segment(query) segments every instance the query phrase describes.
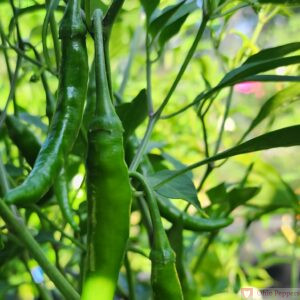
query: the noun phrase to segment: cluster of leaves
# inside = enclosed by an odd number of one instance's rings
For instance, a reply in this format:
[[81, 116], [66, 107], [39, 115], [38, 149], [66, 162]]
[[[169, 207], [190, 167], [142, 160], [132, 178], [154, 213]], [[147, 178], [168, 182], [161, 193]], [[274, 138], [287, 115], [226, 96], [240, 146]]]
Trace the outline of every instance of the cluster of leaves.
[[[282, 250], [280, 261], [291, 263], [293, 271], [292, 285], [297, 284], [297, 236], [297, 217], [299, 213], [299, 200], [295, 190], [266, 160], [254, 155], [236, 158], [237, 167], [229, 158], [248, 153], [274, 148], [300, 146], [299, 119], [280, 130], [270, 122], [269, 133], [262, 129], [264, 124], [288, 109], [300, 98], [298, 63], [300, 42], [275, 41], [269, 48], [260, 50], [256, 37], [249, 38], [241, 33], [243, 44], [233, 57], [225, 57], [222, 47], [234, 18], [250, 11], [253, 19], [258, 14], [256, 33], [263, 30], [265, 25], [277, 27], [271, 22], [278, 14], [296, 18], [300, 1], [229, 0], [177, 1], [142, 0], [125, 3], [112, 33], [111, 50], [112, 81], [117, 105], [116, 109], [123, 124], [125, 142], [134, 134], [138, 135], [142, 144], [155, 172], [146, 176], [160, 203], [206, 218], [233, 217], [236, 221], [232, 227], [242, 232], [219, 231], [198, 233], [183, 230], [178, 224], [164, 221], [170, 241], [177, 255], [177, 268], [187, 299], [196, 299], [200, 294], [210, 299], [239, 299], [236, 295], [242, 286], [268, 287], [274, 282], [264, 269], [279, 259], [270, 249], [261, 253], [252, 252], [254, 262], [237, 257], [251, 236], [250, 227], [277, 215], [289, 214], [294, 220], [294, 225], [287, 226], [290, 231], [278, 230], [275, 235]], [[30, 168], [3, 123], [5, 114], [12, 112], [37, 135], [43, 140], [47, 132], [47, 117], [57, 86], [57, 73], [59, 62], [59, 47], [56, 43], [56, 18], [60, 17], [64, 7], [63, 1], [30, 1], [30, 5], [16, 7], [13, 2], [2, 0], [3, 11], [12, 11], [12, 15], [1, 16], [1, 35], [3, 63], [7, 65], [7, 74], [1, 74], [8, 89], [2, 89], [9, 95], [0, 118], [1, 140], [0, 151], [11, 186], [16, 185], [23, 181]], [[21, 211], [22, 218], [51, 261], [80, 289], [80, 267], [84, 258], [84, 245], [86, 230], [86, 202], [83, 158], [85, 142], [80, 135], [68, 160], [69, 197], [81, 228], [80, 235], [74, 232], [62, 217], [54, 196], [51, 192], [35, 206]], [[40, 272], [39, 268], [14, 235], [0, 222], [1, 245], [0, 256], [0, 297], [37, 294], [42, 298], [57, 297], [57, 291]], [[132, 229], [125, 272], [121, 272], [117, 294], [124, 298], [132, 297], [132, 286], [137, 299], [150, 298], [148, 246], [145, 218], [136, 201], [133, 202]], [[234, 109], [242, 116], [242, 109], [233, 106], [234, 86], [244, 82], [270, 82], [281, 85], [262, 103], [256, 104], [257, 112], [251, 115], [250, 122], [236, 139], [225, 135], [226, 123]], [[165, 100], [161, 99], [169, 79], [160, 80], [160, 70], [174, 72], [179, 60], [186, 57]], [[146, 17], [143, 34], [147, 37], [144, 45], [139, 26], [141, 5]], [[144, 135], [146, 119], [157, 130], [152, 134]], [[185, 127], [195, 127], [203, 132], [191, 135]], [[186, 159], [179, 148], [184, 148], [183, 153], [190, 153], [193, 146], [197, 152]], [[168, 60], [175, 62], [170, 71], [164, 64]], [[208, 73], [214, 68], [216, 60], [218, 77]], [[274, 69], [285, 67], [285, 74], [277, 74]], [[130, 38], [133, 44], [128, 52], [124, 51]], [[149, 109], [151, 101], [158, 108], [154, 113]], [[214, 52], [205, 62], [205, 50]], [[216, 120], [221, 117], [222, 125], [216, 129]], [[99, 0], [102, 9], [107, 10], [109, 6]], [[15, 72], [10, 68], [11, 61], [16, 61]], [[189, 142], [180, 145], [182, 136]], [[172, 148], [172, 136], [178, 139]], [[201, 51], [196, 52], [201, 37]], [[193, 46], [186, 50], [190, 38]], [[126, 54], [126, 69], [122, 66]], [[201, 183], [194, 187], [199, 176]], [[26, 18], [34, 15], [30, 20], [26, 25]], [[181, 94], [188, 95], [181, 102]], [[179, 126], [181, 134], [174, 133]], [[182, 74], [191, 73], [189, 78]], [[247, 138], [257, 132], [254, 138]], [[243, 220], [239, 228], [239, 218]], [[222, 168], [226, 174], [222, 177]], [[299, 177], [294, 181], [299, 184]]]

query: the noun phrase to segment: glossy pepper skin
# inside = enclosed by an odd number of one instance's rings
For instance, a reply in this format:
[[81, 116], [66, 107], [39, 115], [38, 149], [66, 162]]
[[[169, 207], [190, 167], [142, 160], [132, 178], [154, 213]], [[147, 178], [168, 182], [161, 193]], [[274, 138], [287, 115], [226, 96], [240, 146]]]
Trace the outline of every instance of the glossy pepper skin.
[[168, 238], [172, 248], [176, 254], [176, 267], [181, 284], [184, 297], [185, 300], [201, 300], [200, 292], [198, 295], [197, 286], [192, 274], [186, 264], [184, 257], [184, 251], [183, 226], [182, 218], [180, 218], [175, 222], [174, 222], [172, 226], [168, 231]]
[[65, 168], [63, 167], [54, 183], [54, 189], [56, 198], [62, 214], [64, 218], [70, 225], [74, 231], [79, 231], [79, 227], [75, 221], [74, 219], [74, 215], [72, 209], [72, 208], [69, 202], [68, 187]]
[[[41, 145], [39, 141], [32, 131], [23, 123], [17, 118], [15, 116], [7, 115], [6, 120], [6, 124], [9, 136], [20, 151], [24, 157], [31, 167], [33, 166], [41, 147]], [[54, 184], [55, 195], [62, 214], [64, 218], [70, 225], [75, 232], [79, 230], [78, 226], [74, 220], [74, 215], [68, 199], [68, 190], [66, 176], [65, 172], [65, 168], [63, 167], [57, 179]], [[43, 201], [45, 197], [46, 199], [51, 198], [53, 194], [53, 190], [51, 188], [40, 201]]]
[[129, 236], [129, 222], [132, 193], [127, 168], [124, 157], [123, 142], [123, 130], [121, 122], [116, 113], [112, 103], [106, 77], [101, 20], [103, 15], [100, 10], [96, 10], [93, 16], [95, 51], [96, 89], [96, 105], [94, 117], [89, 127], [88, 138], [88, 151], [86, 164], [87, 178], [88, 218], [88, 228], [86, 274], [83, 286], [82, 300], [109, 300], [113, 299], [119, 272], [125, 253]]
[[160, 217], [160, 215], [156, 200], [152, 191], [141, 174], [135, 172], [131, 172], [130, 175], [138, 180], [142, 185], [145, 192], [152, 223], [153, 231], [153, 240], [152, 240], [150, 256], [151, 262], [151, 283], [153, 294], [153, 300], [159, 300], [163, 299], [170, 300], [183, 300], [183, 296], [181, 286], [176, 268], [176, 257], [175, 253], [171, 247]]
[[[208, 219], [197, 216], [190, 215], [185, 212], [180, 210], [168, 199], [161, 196], [157, 197], [157, 201], [161, 216], [162, 216], [172, 223], [176, 223], [181, 217], [182, 221], [182, 225], [184, 229], [199, 232], [207, 231], [211, 231], [225, 227], [232, 223], [232, 219], [228, 218]], [[137, 138], [133, 135], [127, 140], [126, 151], [126, 158], [130, 163], [132, 159], [138, 146]], [[140, 164], [139, 169], [144, 176], [149, 175], [154, 173], [154, 170], [148, 157], [146, 154]]]
[[33, 166], [41, 147], [41, 145], [39, 141], [35, 135], [31, 131], [27, 126], [16, 117], [11, 115], [7, 115], [5, 120], [8, 133], [9, 137], [18, 148], [30, 166]]
[[72, 147], [78, 133], [82, 119], [84, 103], [86, 97], [88, 73], [88, 62], [85, 41], [86, 28], [81, 18], [80, 11], [80, 0], [69, 0], [65, 12], [60, 28], [59, 34], [62, 41], [62, 56], [59, 81], [58, 98], [57, 106], [50, 127], [47, 138], [43, 144], [30, 174], [22, 184], [6, 194], [5, 199], [10, 204], [24, 205], [38, 201], [48, 190], [59, 173], [65, 159]]

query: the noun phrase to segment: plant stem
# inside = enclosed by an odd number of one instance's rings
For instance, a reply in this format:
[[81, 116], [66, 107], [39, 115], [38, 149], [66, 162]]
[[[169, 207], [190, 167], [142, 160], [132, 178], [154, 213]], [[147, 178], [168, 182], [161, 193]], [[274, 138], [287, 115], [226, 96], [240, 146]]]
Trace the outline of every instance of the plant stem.
[[126, 253], [124, 259], [124, 263], [126, 271], [127, 283], [128, 281], [129, 299], [132, 300], [136, 300], [135, 291], [134, 278], [131, 267], [130, 262], [128, 257], [128, 253]]
[[156, 123], [159, 119], [165, 107], [168, 103], [176, 88], [183, 75], [195, 52], [198, 44], [202, 36], [208, 21], [208, 16], [204, 15], [194, 41], [190, 48], [176, 77], [168, 93], [162, 103], [158, 109], [154, 114], [150, 116], [147, 128], [143, 138], [135, 156], [130, 166], [130, 171], [135, 171], [137, 168], [144, 154], [151, 136], [153, 130]]
[[38, 283], [35, 281], [29, 266], [28, 264], [29, 256], [28, 258], [28, 253], [29, 252], [25, 251], [22, 256], [22, 260], [26, 270], [30, 274], [32, 281], [36, 287], [37, 291], [38, 290], [41, 300], [53, 300], [53, 297], [52, 297], [50, 292], [48, 291], [43, 282], [42, 283]]
[[0, 214], [3, 219], [11, 230], [17, 235], [20, 240], [43, 269], [44, 271], [63, 295], [68, 299], [80, 299], [79, 295], [71, 285], [65, 278], [48, 260], [39, 245], [25, 226], [18, 221], [13, 214], [9, 208], [4, 202], [3, 199], [0, 199]]
[[[43, 269], [48, 276], [59, 290], [67, 299], [74, 300], [80, 299], [79, 295], [72, 286], [66, 279], [48, 260], [39, 245], [33, 237], [29, 231], [15, 216], [10, 209], [6, 204], [3, 199], [0, 199], [0, 215], [3, 219], [7, 225], [9, 230], [16, 234], [19, 239], [23, 244], [29, 251], [30, 253]], [[0, 181], [1, 187], [5, 194], [9, 188], [8, 184], [6, 180], [6, 173], [3, 167], [2, 161], [0, 156]]]
[[[111, 96], [112, 100], [113, 98], [112, 86], [111, 77], [111, 71], [109, 53], [109, 43], [112, 29], [116, 19], [125, 1], [126, 0], [113, 0], [103, 19], [102, 23], [103, 27], [103, 40], [105, 59], [105, 64], [108, 83]], [[85, 1], [89, 1], [91, 0], [87, 0]]]
[[4, 195], [9, 189], [9, 183], [7, 179], [6, 172], [1, 156], [0, 157], [0, 183], [1, 189]]
[[218, 153], [222, 139], [225, 127], [226, 120], [227, 120], [231, 104], [232, 97], [233, 93], [233, 87], [230, 87], [229, 93], [226, 99], [225, 110], [224, 112], [222, 121], [218, 136], [218, 137], [215, 148], [214, 153], [215, 156]]
[[52, 228], [60, 233], [62, 237], [64, 237], [68, 239], [72, 242], [82, 250], [85, 251], [86, 249], [84, 245], [71, 236], [65, 233], [63, 229], [62, 229], [58, 226], [52, 221], [48, 218], [46, 214], [42, 212], [42, 211], [38, 206], [33, 204], [29, 207], [34, 210], [38, 215], [40, 217], [47, 221]]
[[0, 119], [0, 128], [2, 127], [3, 123], [5, 120], [9, 103], [10, 103], [10, 100], [14, 98], [15, 93], [16, 85], [17, 80], [19, 71], [21, 66], [22, 61], [22, 57], [18, 55], [16, 64], [15, 71], [12, 78], [11, 85], [8, 97], [7, 98], [5, 106], [1, 114]]
[[199, 255], [197, 260], [192, 270], [193, 273], [195, 274], [199, 268], [209, 248], [209, 247], [215, 238], [218, 232], [217, 230], [216, 232], [212, 232], [210, 233], [206, 243]]
[[124, 93], [129, 77], [130, 72], [133, 60], [136, 53], [138, 41], [139, 41], [139, 37], [141, 32], [141, 27], [138, 27], [135, 32], [134, 34], [130, 48], [130, 52], [128, 58], [124, 72], [122, 81], [119, 89], [118, 94], [122, 97]]
[[8, 54], [7, 53], [6, 42], [5, 35], [2, 24], [1, 19], [0, 22], [0, 30], [1, 42], [3, 47], [3, 51], [5, 62], [7, 69], [7, 71], [10, 83], [12, 80], [12, 74], [10, 65], [9, 60]]
[[130, 171], [136, 171], [137, 168], [144, 154], [151, 136], [154, 126], [157, 120], [154, 115], [153, 117], [150, 117], [148, 123], [146, 131], [142, 140], [136, 153], [136, 154], [133, 159], [129, 168]]
[[58, 34], [55, 17], [54, 12], [53, 12], [50, 17], [50, 28], [52, 36], [53, 42], [54, 50], [56, 61], [56, 67], [58, 71], [59, 69], [61, 56], [60, 53], [60, 43], [58, 38]]
[[151, 117], [153, 114], [152, 92], [151, 75], [151, 67], [152, 63], [150, 57], [151, 52], [150, 39], [148, 31], [146, 33], [146, 72], [147, 90], [147, 99], [148, 111], [148, 115]]
[[292, 246], [292, 250], [291, 269], [291, 288], [295, 288], [294, 289], [298, 288], [299, 278], [299, 270], [300, 270], [299, 266], [299, 262], [297, 256], [297, 245], [298, 239], [297, 241], [298, 234], [297, 234], [299, 229], [297, 225], [298, 225], [297, 215], [298, 214], [294, 213], [294, 224], [293, 228], [296, 236]]
[[206, 27], [206, 25], [208, 21], [208, 16], [205, 15], [204, 14], [199, 28], [194, 41], [190, 48], [180, 69], [168, 93], [158, 110], [157, 109], [156, 115], [158, 115], [158, 119], [159, 118], [163, 110], [168, 103], [176, 88], [183, 75], [193, 56], [197, 48], [199, 42], [202, 37], [204, 31]]

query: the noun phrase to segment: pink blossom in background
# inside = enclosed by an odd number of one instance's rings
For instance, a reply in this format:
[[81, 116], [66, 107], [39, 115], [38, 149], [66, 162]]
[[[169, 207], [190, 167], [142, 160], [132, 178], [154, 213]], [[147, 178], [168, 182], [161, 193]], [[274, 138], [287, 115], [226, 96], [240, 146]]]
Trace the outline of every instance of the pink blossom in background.
[[264, 96], [264, 92], [262, 83], [261, 82], [247, 81], [245, 82], [239, 83], [234, 86], [234, 90], [239, 93], [244, 94], [256, 94], [254, 95], [258, 98], [260, 98]]

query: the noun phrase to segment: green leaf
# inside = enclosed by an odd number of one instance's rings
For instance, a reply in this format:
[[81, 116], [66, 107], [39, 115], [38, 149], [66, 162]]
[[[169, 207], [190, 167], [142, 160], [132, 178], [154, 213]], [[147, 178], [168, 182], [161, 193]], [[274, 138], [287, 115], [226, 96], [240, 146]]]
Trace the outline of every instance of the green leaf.
[[[199, 209], [200, 205], [197, 195], [197, 191], [191, 179], [187, 174], [182, 174], [184, 175], [179, 176], [175, 179], [160, 187], [156, 189], [157, 193], [165, 197], [173, 199], [180, 199], [185, 200]], [[172, 171], [168, 170], [162, 170], [148, 177], [149, 182], [152, 187], [156, 186], [162, 181], [169, 177]]]
[[216, 203], [220, 203], [225, 201], [227, 196], [226, 186], [225, 182], [222, 182], [222, 183], [208, 190], [206, 193], [210, 200], [213, 204]]
[[292, 189], [282, 178], [279, 172], [271, 165], [259, 160], [256, 160], [255, 168], [251, 175], [251, 183], [262, 185], [262, 189], [258, 196], [253, 199], [249, 201], [249, 204], [258, 208], [262, 208], [267, 211], [280, 208], [299, 208], [299, 201], [297, 197]]
[[148, 157], [155, 171], [156, 172], [161, 171], [167, 169], [167, 166], [164, 164], [165, 160], [161, 155], [157, 154], [150, 153], [149, 152]]
[[282, 4], [289, 5], [300, 5], [300, 0], [259, 0], [257, 1], [261, 4], [266, 4], [270, 3], [275, 4], [284, 5]]
[[237, 188], [233, 188], [227, 195], [230, 206], [230, 209], [231, 211], [237, 207], [244, 204], [258, 194], [261, 188], [259, 187], [235, 187]]
[[193, 2], [184, 3], [174, 14], [168, 21], [162, 29], [159, 35], [159, 44], [161, 48], [163, 48], [166, 42], [179, 32], [180, 29], [189, 15], [189, 14], [193, 12], [199, 8], [197, 5], [196, 1], [191, 1]]
[[298, 146], [300, 145], [300, 124], [276, 130], [262, 135], [247, 141], [239, 145], [207, 159], [206, 161], [210, 162], [230, 157], [237, 155], [259, 151], [264, 150], [281, 147], [285, 147]]
[[129, 103], [124, 103], [116, 107], [116, 111], [123, 125], [125, 131], [124, 135], [124, 139], [125, 139], [130, 136], [141, 123], [146, 119], [148, 111], [147, 108], [147, 101], [146, 90], [142, 89], [136, 97]]
[[148, 20], [150, 18], [153, 12], [159, 4], [160, 0], [140, 0], [141, 3], [143, 7], [146, 14]]
[[299, 100], [300, 94], [300, 84], [294, 84], [280, 91], [267, 100], [262, 106], [256, 117], [253, 119], [249, 127], [246, 131], [244, 135], [244, 137], [247, 135], [256, 127], [266, 118], [276, 110], [281, 107], [297, 100]]
[[287, 57], [274, 59], [262, 60], [241, 65], [241, 66], [227, 73], [217, 86], [214, 89], [215, 91], [226, 86], [229, 86], [242, 81], [246, 78], [253, 75], [283, 66], [285, 66], [293, 64], [300, 63], [300, 56], [290, 56], [292, 57]]
[[206, 192], [209, 198], [212, 203], [228, 204], [230, 208], [230, 212], [231, 211], [240, 205], [242, 205], [252, 198], [260, 191], [260, 187], [243, 187], [237, 186], [232, 188], [232, 186], [230, 189], [230, 185], [226, 185], [224, 182], [214, 187]]
[[168, 6], [159, 13], [156, 15], [153, 14], [149, 24], [149, 32], [154, 40], [155, 38], [161, 30], [167, 23], [170, 19], [176, 12], [184, 3], [186, 1], [182, 1], [178, 3], [177, 4]]
[[[174, 168], [179, 169], [185, 167], [185, 165], [180, 161], [175, 158], [169, 154], [165, 152], [164, 151], [161, 155], [165, 160], [171, 163], [174, 167]], [[187, 174], [192, 180], [193, 176], [192, 172], [187, 172], [186, 174]]]
[[300, 82], [300, 76], [279, 75], [278, 75], [253, 75], [255, 76], [250, 76], [244, 79], [240, 82], [248, 81], [252, 81], [267, 82]]
[[44, 133], [46, 133], [48, 129], [47, 125], [42, 122], [39, 116], [32, 115], [26, 112], [21, 112], [20, 114], [19, 112], [19, 117], [26, 122], [33, 125], [37, 128], [41, 129]]
[[295, 43], [291, 43], [271, 48], [264, 49], [253, 55], [248, 58], [244, 63], [245, 64], [257, 62], [266, 60], [270, 59], [270, 57], [273, 59], [282, 57], [292, 52], [296, 51], [300, 49], [300, 42], [293, 42]]
[[169, 171], [169, 176], [156, 183], [154, 187], [155, 189], [159, 189], [164, 185], [174, 180], [178, 177], [193, 169], [204, 165], [212, 162], [238, 155], [248, 153], [275, 148], [282, 147], [300, 146], [300, 125], [292, 126], [273, 131], [262, 135], [247, 141], [239, 145], [229, 149], [216, 155], [195, 163], [179, 170]]

